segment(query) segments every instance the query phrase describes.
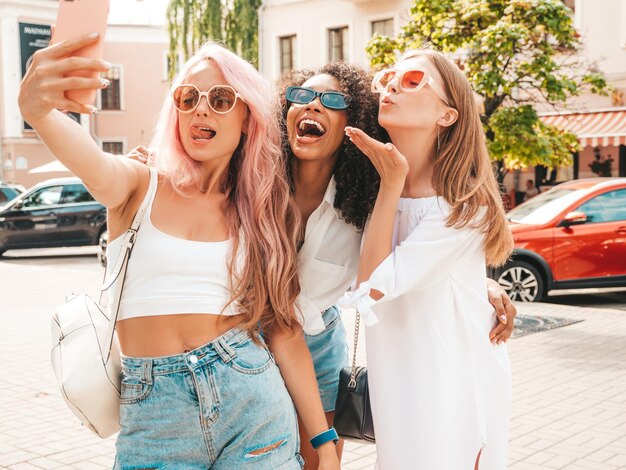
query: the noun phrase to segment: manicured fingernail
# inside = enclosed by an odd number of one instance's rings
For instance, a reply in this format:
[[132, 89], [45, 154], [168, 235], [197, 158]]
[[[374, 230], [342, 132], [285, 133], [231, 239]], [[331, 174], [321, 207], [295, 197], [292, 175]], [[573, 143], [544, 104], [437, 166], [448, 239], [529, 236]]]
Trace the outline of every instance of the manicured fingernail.
[[113, 66], [112, 64], [106, 61], [102, 61], [102, 63], [103, 67], [107, 69], [108, 70], [112, 68]]
[[97, 112], [97, 108], [94, 106], [91, 105], [87, 106], [88, 109], [91, 114], [96, 114]]
[[102, 88], [105, 88], [109, 86], [110, 85], [110, 81], [108, 79], [104, 78], [100, 78], [100, 83]]
[[385, 146], [386, 150], [390, 151], [393, 150], [393, 145], [390, 143], [386, 143]]
[[98, 37], [99, 37], [100, 34], [97, 32], [93, 32], [91, 33], [90, 33], [88, 37], [92, 39], [94, 39]]
[[506, 324], [507, 323], [507, 319], [505, 315], [502, 315], [499, 317], [502, 322], [502, 323]]

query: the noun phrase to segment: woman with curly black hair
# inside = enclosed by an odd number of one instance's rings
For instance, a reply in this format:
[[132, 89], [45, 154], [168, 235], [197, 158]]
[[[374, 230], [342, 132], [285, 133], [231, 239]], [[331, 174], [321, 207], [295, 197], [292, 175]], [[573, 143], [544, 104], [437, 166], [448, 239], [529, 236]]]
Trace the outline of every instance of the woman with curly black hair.
[[[334, 62], [325, 66], [317, 73], [310, 71], [289, 71], [279, 82], [282, 108], [283, 152], [295, 202], [301, 214], [303, 230], [300, 239], [298, 269], [302, 292], [297, 303], [303, 318], [305, 338], [312, 355], [323, 405], [330, 426], [333, 422], [340, 370], [349, 363], [345, 331], [336, 302], [354, 279], [358, 265], [360, 242], [364, 226], [376, 200], [380, 179], [373, 165], [354, 145], [348, 143], [344, 133], [345, 126], [362, 126], [383, 141], [388, 138], [385, 132], [377, 123], [377, 97], [371, 90], [371, 77], [360, 67], [340, 62]], [[317, 457], [301, 426], [301, 452], [306, 462], [306, 469], [317, 469]], [[338, 453], [341, 458], [343, 445], [338, 443]]]

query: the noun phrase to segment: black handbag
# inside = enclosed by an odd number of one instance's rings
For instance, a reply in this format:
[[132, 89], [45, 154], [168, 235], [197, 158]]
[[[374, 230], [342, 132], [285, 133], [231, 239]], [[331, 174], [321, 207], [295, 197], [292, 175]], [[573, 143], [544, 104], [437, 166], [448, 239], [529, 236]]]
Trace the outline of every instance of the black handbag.
[[343, 368], [340, 373], [339, 389], [335, 408], [334, 427], [341, 438], [358, 443], [375, 443], [375, 436], [369, 396], [367, 373], [366, 367], [356, 367], [356, 358], [360, 320], [358, 309], [356, 314], [354, 346], [352, 366]]

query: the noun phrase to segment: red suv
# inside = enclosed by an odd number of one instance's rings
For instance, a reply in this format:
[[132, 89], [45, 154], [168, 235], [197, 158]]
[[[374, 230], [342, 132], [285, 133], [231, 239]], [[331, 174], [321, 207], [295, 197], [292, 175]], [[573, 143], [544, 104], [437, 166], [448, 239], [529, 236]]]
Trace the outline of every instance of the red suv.
[[507, 216], [515, 241], [515, 249], [512, 258], [503, 269], [498, 270], [496, 278], [514, 301], [540, 301], [549, 290], [597, 287], [626, 287], [626, 178], [592, 178], [571, 181], [556, 186], [536, 196], [510, 211]]

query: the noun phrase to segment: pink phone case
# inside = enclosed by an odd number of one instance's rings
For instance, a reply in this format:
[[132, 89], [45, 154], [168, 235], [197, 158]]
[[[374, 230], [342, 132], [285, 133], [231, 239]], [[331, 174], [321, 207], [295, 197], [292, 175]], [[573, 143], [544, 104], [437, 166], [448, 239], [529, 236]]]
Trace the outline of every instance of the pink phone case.
[[[59, 7], [57, 21], [51, 43], [52, 44], [75, 38], [94, 32], [98, 32], [100, 36], [97, 42], [76, 52], [75, 56], [98, 59], [103, 57], [104, 41], [107, 25], [107, 20], [109, 8], [109, 0], [59, 0]], [[96, 90], [74, 90], [66, 92], [66, 97], [84, 105], [93, 105], [96, 95]], [[99, 72], [83, 71], [77, 71], [70, 74], [72, 76], [94, 78], [99, 76]]]

